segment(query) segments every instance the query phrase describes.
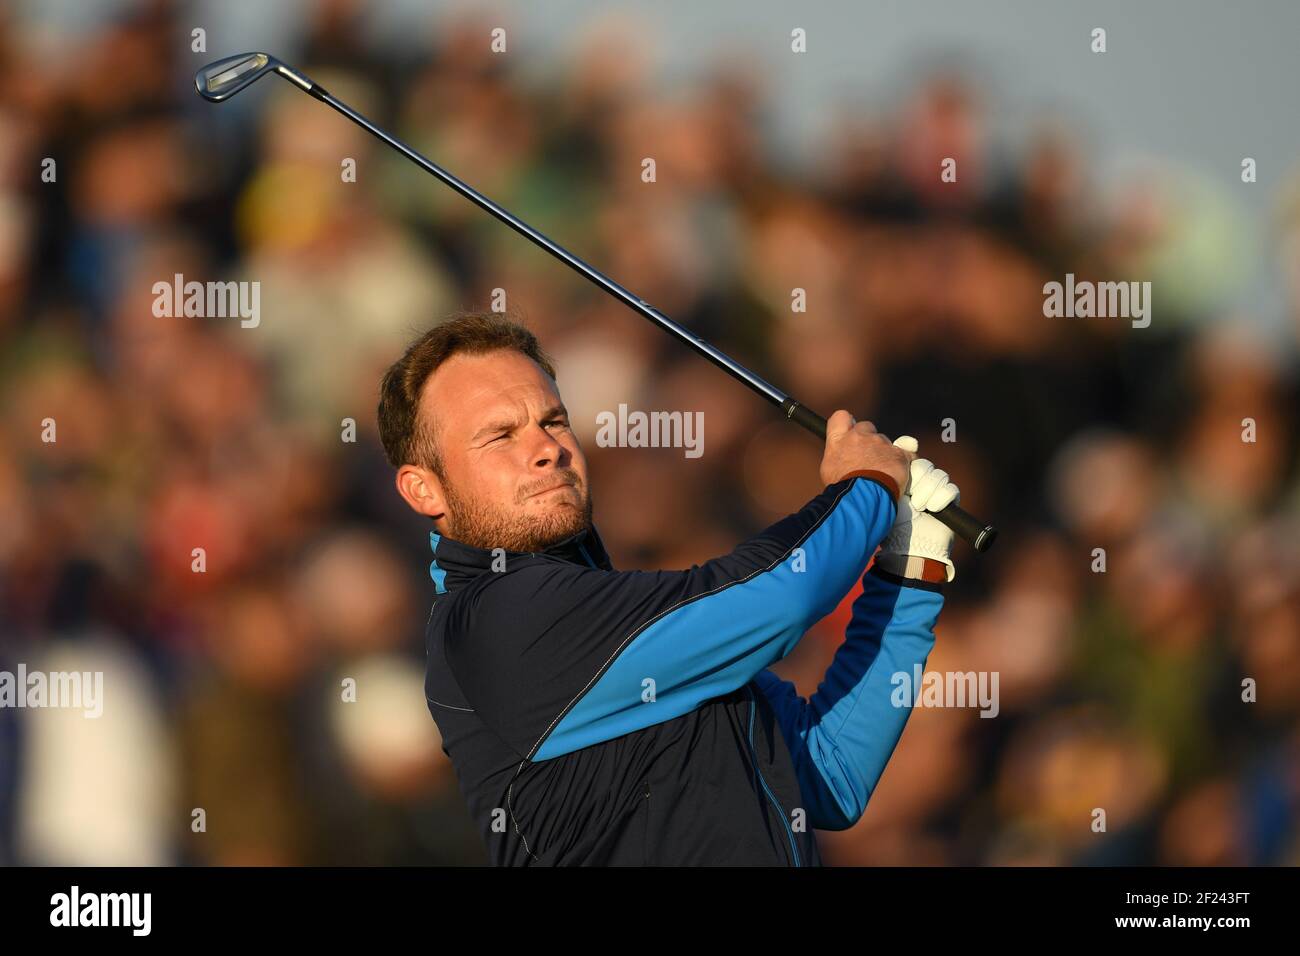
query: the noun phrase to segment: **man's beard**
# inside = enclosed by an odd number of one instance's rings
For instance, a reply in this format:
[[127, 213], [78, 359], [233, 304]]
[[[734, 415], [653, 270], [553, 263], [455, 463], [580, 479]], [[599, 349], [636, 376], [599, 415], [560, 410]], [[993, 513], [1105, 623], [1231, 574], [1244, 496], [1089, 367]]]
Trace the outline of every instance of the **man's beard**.
[[496, 508], [481, 500], [462, 495], [453, 484], [443, 478], [442, 483], [447, 500], [448, 536], [461, 543], [486, 550], [501, 548], [507, 551], [522, 552], [540, 551], [589, 527], [592, 519], [592, 503], [576, 472], [571, 469], [563, 469], [544, 481], [521, 489], [517, 500], [521, 505], [529, 495], [561, 482], [574, 487], [583, 498], [580, 509], [566, 507], [536, 516]]

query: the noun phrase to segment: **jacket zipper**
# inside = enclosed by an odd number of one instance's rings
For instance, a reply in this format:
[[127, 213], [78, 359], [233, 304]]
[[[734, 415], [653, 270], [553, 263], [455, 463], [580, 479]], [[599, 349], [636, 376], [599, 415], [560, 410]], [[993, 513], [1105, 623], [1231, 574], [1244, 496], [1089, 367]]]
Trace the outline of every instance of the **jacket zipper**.
[[755, 773], [759, 780], [766, 795], [771, 803], [777, 810], [789, 839], [796, 868], [801, 865], [797, 844], [791, 826], [783, 808], [769, 787], [759, 768], [756, 752], [753, 745], [753, 730], [756, 711], [756, 700], [749, 685], [745, 687], [751, 701], [748, 735], [749, 749]]

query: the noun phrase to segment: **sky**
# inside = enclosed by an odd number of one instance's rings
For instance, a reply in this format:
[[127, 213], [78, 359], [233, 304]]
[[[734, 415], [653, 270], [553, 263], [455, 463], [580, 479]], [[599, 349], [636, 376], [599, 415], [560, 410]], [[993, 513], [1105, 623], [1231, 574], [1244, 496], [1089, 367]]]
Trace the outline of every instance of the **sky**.
[[[512, 43], [538, 72], [565, 62], [565, 52], [595, 19], [611, 10], [640, 17], [651, 45], [655, 83], [668, 93], [690, 83], [723, 52], [739, 51], [760, 66], [768, 85], [774, 149], [796, 171], [815, 161], [818, 144], [844, 104], [865, 111], [892, 106], [926, 63], [952, 61], [967, 65], [989, 92], [990, 119], [997, 133], [1013, 144], [1035, 120], [1048, 115], [1070, 122], [1088, 146], [1090, 176], [1102, 187], [1119, 182], [1152, 159], [1181, 171], [1214, 201], [1213, 224], [1255, 265], [1242, 293], [1249, 307], [1266, 312], [1275, 299], [1276, 269], [1269, 211], [1300, 175], [1300, 124], [1295, 107], [1300, 71], [1293, 44], [1300, 33], [1300, 1], [1277, 0], [1231, 3], [1206, 0], [883, 0], [782, 2], [778, 0], [501, 0], [491, 4], [479, 0], [371, 0], [366, 6], [371, 34], [396, 52], [435, 36], [440, 19], [465, 8], [500, 12]], [[208, 30], [209, 59], [257, 48], [290, 58], [296, 29], [310, 0], [216, 0], [189, 4], [185, 18]], [[21, 18], [41, 24], [53, 44], [131, 0], [20, 0]], [[790, 51], [790, 30], [806, 29], [808, 52], [798, 56]], [[1241, 160], [1247, 155], [1257, 160], [1258, 182], [1241, 183]], [[1091, 31], [1106, 28], [1108, 52], [1091, 52]]]

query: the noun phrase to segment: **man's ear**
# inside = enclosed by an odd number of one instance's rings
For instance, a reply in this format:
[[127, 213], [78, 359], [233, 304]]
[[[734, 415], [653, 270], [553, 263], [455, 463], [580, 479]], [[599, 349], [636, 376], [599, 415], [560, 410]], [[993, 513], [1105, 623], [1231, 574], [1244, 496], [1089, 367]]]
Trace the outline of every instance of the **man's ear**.
[[436, 520], [444, 516], [446, 511], [446, 501], [442, 484], [437, 477], [430, 469], [411, 464], [404, 464], [398, 470], [395, 477], [395, 484], [400, 495], [413, 510]]

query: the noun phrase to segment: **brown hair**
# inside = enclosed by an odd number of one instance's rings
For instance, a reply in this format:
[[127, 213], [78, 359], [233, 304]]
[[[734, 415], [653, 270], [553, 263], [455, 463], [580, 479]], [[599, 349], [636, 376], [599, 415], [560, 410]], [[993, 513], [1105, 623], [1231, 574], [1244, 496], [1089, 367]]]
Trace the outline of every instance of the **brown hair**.
[[442, 473], [432, 422], [421, 422], [419, 416], [420, 395], [429, 376], [443, 363], [457, 353], [482, 354], [500, 350], [514, 350], [533, 360], [554, 380], [555, 372], [551, 359], [541, 348], [535, 335], [523, 325], [505, 316], [490, 312], [460, 312], [452, 315], [417, 339], [383, 376], [377, 413], [380, 436], [388, 461], [396, 468], [409, 463], [428, 467], [441, 477]]

